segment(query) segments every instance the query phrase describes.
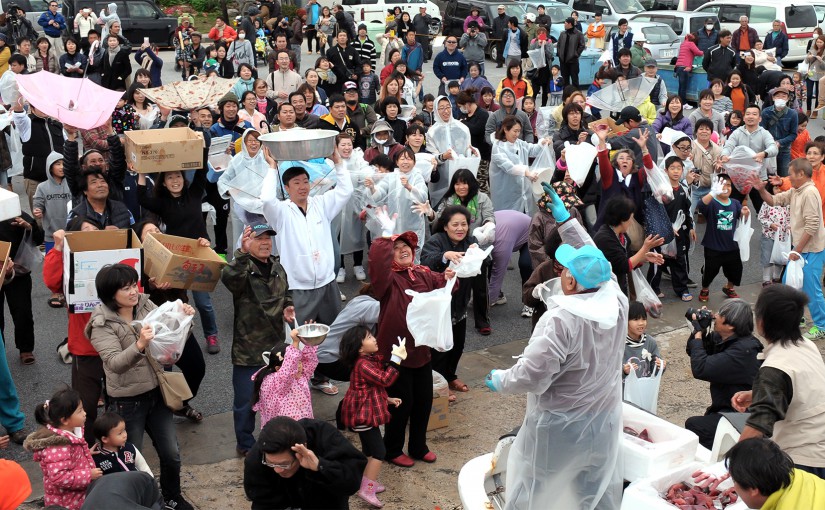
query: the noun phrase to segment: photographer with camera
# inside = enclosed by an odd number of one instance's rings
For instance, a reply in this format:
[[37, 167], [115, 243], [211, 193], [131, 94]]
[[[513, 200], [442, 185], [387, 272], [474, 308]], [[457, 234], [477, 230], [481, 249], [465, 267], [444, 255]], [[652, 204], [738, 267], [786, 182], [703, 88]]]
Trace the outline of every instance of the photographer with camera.
[[[736, 412], [731, 403], [731, 399], [737, 392], [751, 390], [753, 382], [762, 362], [756, 358], [763, 349], [762, 344], [753, 336], [754, 320], [750, 305], [742, 299], [729, 299], [724, 302], [715, 315], [704, 306], [700, 309], [688, 308], [685, 316], [693, 327], [693, 331], [687, 343], [686, 350], [691, 359], [691, 368], [694, 378], [710, 383], [711, 404], [703, 416], [692, 416], [685, 421], [685, 428], [697, 434], [700, 444], [708, 449], [712, 448], [717, 425], [722, 412]], [[710, 331], [711, 324], [714, 330]]]
[[36, 40], [38, 36], [31, 22], [25, 16], [25, 14], [15, 3], [10, 3], [7, 7], [5, 26], [0, 27], [0, 32], [4, 33], [7, 37], [7, 43], [12, 53], [16, 52], [16, 41], [22, 38], [26, 38], [32, 41]]

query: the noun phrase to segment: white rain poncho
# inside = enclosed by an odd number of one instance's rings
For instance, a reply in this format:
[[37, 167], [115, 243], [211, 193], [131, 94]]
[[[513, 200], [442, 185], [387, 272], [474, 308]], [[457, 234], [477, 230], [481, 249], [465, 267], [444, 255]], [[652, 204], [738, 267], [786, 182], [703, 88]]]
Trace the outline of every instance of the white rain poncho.
[[[433, 125], [428, 130], [426, 136], [426, 149], [435, 154], [442, 154], [451, 149], [457, 156], [468, 156], [472, 155], [471, 146], [471, 135], [466, 125], [450, 116], [449, 122], [443, 121], [437, 111], [438, 103], [443, 100], [450, 102], [446, 96], [439, 96], [435, 102], [436, 112]], [[446, 192], [449, 185], [449, 161], [445, 162], [438, 165], [438, 172], [440, 176], [438, 182], [429, 182], [430, 204], [437, 204]]]
[[[620, 450], [622, 415], [621, 374], [616, 368], [621, 365], [627, 326], [628, 301], [612, 278], [600, 286], [598, 292], [565, 296], [557, 293], [545, 299], [548, 309], [539, 320], [522, 357], [508, 370], [494, 373], [496, 384], [503, 394], [528, 394], [525, 419], [510, 451], [507, 467], [506, 510], [546, 510], [552, 500], [552, 508], [586, 510], [618, 510], [621, 502], [622, 486]], [[563, 241], [575, 244], [568, 236], [561, 232]]]
[[217, 183], [218, 190], [222, 198], [227, 199], [232, 198], [237, 206], [248, 212], [256, 214], [263, 214], [262, 203], [260, 199], [261, 187], [263, 180], [271, 168], [265, 159], [262, 147], [255, 156], [250, 156], [246, 146], [246, 138], [253, 133], [258, 133], [258, 131], [250, 128], [245, 130], [242, 136], [241, 153], [234, 156], [226, 170], [222, 172]]
[[371, 202], [371, 197], [364, 184], [365, 179], [373, 175], [374, 169], [367, 164], [363, 157], [363, 151], [359, 148], [355, 148], [350, 157], [346, 159], [342, 158], [342, 163], [349, 172], [353, 188], [353, 194], [341, 213], [341, 221], [340, 244], [341, 254], [350, 254], [367, 248], [365, 234], [364, 223], [359, 217], [360, 212]]
[[[398, 234], [408, 231], [414, 231], [419, 239], [424, 239], [427, 223], [425, 218], [412, 210], [412, 206], [417, 203], [424, 203], [427, 199], [427, 187], [419, 172], [413, 168], [407, 173], [403, 173], [398, 167], [394, 172], [374, 175], [375, 183], [375, 191], [372, 196], [372, 203], [376, 206], [386, 205], [390, 216], [398, 214], [393, 234]], [[412, 188], [411, 192], [402, 186], [400, 179], [403, 175], [407, 178]], [[420, 261], [420, 250], [416, 250], [415, 263]], [[374, 233], [379, 237], [381, 233]]]
[[525, 170], [529, 170], [528, 166], [529, 158], [533, 158], [539, 155], [542, 147], [538, 144], [532, 144], [518, 139], [513, 143], [497, 140], [493, 143], [489, 174], [491, 197], [495, 211], [506, 210], [513, 210], [531, 215], [535, 212], [535, 201], [532, 194], [531, 181], [525, 177]]

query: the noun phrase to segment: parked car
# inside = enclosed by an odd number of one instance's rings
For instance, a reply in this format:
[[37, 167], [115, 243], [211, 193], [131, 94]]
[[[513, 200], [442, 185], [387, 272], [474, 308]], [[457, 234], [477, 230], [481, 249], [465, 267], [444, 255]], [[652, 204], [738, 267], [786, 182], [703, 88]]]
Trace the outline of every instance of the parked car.
[[[552, 0], [547, 1], [539, 0], [527, 0], [524, 4], [528, 13], [538, 14], [538, 5], [543, 5], [545, 8], [545, 14], [551, 17], [550, 37], [557, 41], [560, 34], [563, 29], [564, 21], [571, 16], [573, 9], [565, 3]], [[581, 22], [585, 31], [588, 23], [588, 18], [584, 15], [580, 13], [579, 21]]]
[[26, 17], [31, 23], [38, 34], [43, 34], [44, 32], [42, 27], [37, 23], [42, 13], [48, 10], [49, 0], [0, 0], [0, 13], [6, 13], [10, 5], [15, 5], [24, 11]]
[[[448, 0], [444, 5], [442, 12], [442, 33], [446, 36], [460, 37], [463, 32], [463, 23], [473, 7], [480, 9], [480, 14], [485, 24], [485, 30], [488, 35], [488, 44], [486, 53], [492, 60], [496, 60], [497, 52], [496, 40], [489, 36], [489, 32], [493, 18], [498, 16], [497, 8], [501, 1], [477, 0]], [[505, 7], [505, 13], [508, 18], [513, 16], [522, 21], [526, 12], [524, 6], [520, 3], [506, 2]]]
[[428, 14], [434, 19], [430, 26], [430, 35], [437, 35], [441, 29], [441, 11], [438, 5], [429, 0], [342, 0], [342, 4], [346, 10], [352, 13], [356, 26], [362, 23], [367, 24], [369, 30], [372, 34], [371, 25], [378, 25], [382, 31], [386, 23], [386, 17], [389, 11], [393, 10], [397, 7], [410, 14], [411, 18], [418, 14], [420, 5], [426, 6]]
[[709, 15], [706, 13], [701, 13], [685, 11], [661, 10], [659, 11], [650, 11], [635, 15], [630, 19], [631, 27], [637, 22], [650, 22], [663, 23], [669, 26], [678, 35], [680, 43], [688, 33], [695, 33], [703, 29], [706, 20], [709, 18], [713, 19], [715, 28], [719, 31], [720, 25], [717, 15]]
[[588, 19], [592, 18], [596, 11], [601, 11], [603, 16], [602, 21], [606, 23], [611, 22], [617, 23], [621, 18], [629, 18], [630, 16], [644, 11], [645, 9], [638, 0], [564, 0], [565, 3], [580, 14], [580, 21], [584, 23], [583, 19]]
[[686, 11], [693, 11], [705, 3], [705, 0], [639, 0], [646, 10], [663, 10]]
[[[122, 33], [133, 45], [139, 46], [147, 36], [151, 42], [163, 46], [172, 46], [172, 40], [178, 24], [177, 18], [165, 15], [152, 0], [113, 0], [117, 7], [117, 13], [121, 21]], [[67, 21], [67, 33], [71, 32], [74, 18], [81, 9], [89, 7], [97, 14], [111, 2], [107, 0], [67, 0], [62, 7], [62, 12]], [[200, 29], [206, 29], [207, 25], [203, 25]]]
[[[672, 59], [678, 55], [679, 46], [681, 41], [679, 37], [668, 24], [633, 20], [629, 24], [631, 31], [635, 34], [641, 33], [646, 40], [644, 47], [649, 58], [653, 58], [660, 64], [669, 64]], [[610, 41], [612, 34], [618, 30], [618, 26], [614, 24], [605, 24], [607, 29], [607, 41]], [[612, 45], [608, 43], [608, 50], [612, 52]]]
[[808, 41], [812, 39], [814, 29], [818, 24], [818, 17], [813, 5], [809, 4], [796, 4], [782, 5], [773, 0], [751, 0], [744, 4], [734, 3], [730, 0], [721, 0], [707, 3], [698, 8], [697, 12], [717, 15], [722, 28], [734, 31], [739, 27], [739, 17], [748, 15], [750, 27], [754, 28], [762, 40], [772, 29], [772, 22], [777, 19], [785, 25], [789, 41], [789, 53], [782, 62], [800, 62], [805, 55]]

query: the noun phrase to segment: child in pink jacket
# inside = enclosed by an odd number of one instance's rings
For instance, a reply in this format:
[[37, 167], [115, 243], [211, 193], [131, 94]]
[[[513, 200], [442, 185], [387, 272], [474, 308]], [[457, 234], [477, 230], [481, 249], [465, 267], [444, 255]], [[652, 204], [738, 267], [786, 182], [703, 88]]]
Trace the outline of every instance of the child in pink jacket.
[[261, 428], [274, 417], [287, 416], [296, 420], [314, 417], [311, 401], [309, 381], [318, 364], [316, 346], [304, 345], [303, 349], [299, 349], [300, 342], [296, 329], [291, 332], [293, 343], [284, 349], [281, 347], [271, 350], [268, 365], [252, 375], [254, 386], [251, 404], [252, 412], [260, 412]]
[[43, 475], [44, 501], [45, 506], [56, 505], [73, 510], [80, 509], [85, 499], [86, 491], [92, 481], [102, 476], [102, 471], [96, 467], [83, 433], [83, 428], [86, 418], [79, 393], [71, 389], [63, 389], [54, 394], [51, 399], [37, 406], [35, 413], [35, 420], [44, 427], [34, 432], [27, 437], [23, 445], [26, 450], [32, 452], [34, 460], [40, 464]]

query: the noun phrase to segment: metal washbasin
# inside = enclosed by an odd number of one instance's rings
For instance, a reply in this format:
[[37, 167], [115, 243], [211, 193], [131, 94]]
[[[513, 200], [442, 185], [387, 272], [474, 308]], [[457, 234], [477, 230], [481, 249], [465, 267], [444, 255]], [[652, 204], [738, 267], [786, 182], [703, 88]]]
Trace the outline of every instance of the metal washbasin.
[[333, 154], [335, 147], [335, 138], [338, 132], [331, 130], [310, 130], [296, 129], [287, 131], [263, 134], [259, 137], [259, 141], [268, 149], [276, 161], [305, 161], [317, 158], [326, 158]]

